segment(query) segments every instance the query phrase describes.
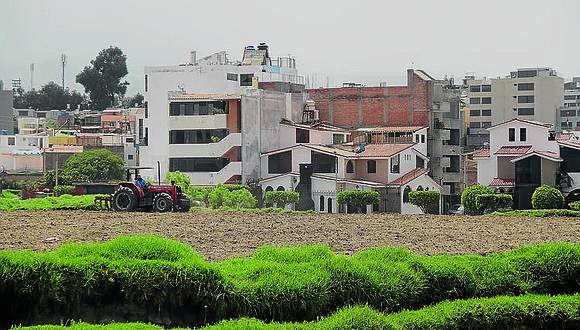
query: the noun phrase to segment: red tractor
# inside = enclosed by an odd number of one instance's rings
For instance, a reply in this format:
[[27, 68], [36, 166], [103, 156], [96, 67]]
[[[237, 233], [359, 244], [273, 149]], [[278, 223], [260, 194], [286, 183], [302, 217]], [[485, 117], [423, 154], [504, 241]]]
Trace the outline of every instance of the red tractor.
[[154, 169], [149, 167], [126, 167], [127, 178], [127, 182], [120, 183], [118, 188], [113, 195], [111, 203], [113, 210], [131, 212], [137, 210], [152, 210], [156, 212], [169, 212], [173, 211], [184, 212], [190, 211], [191, 201], [189, 197], [181, 191], [181, 188], [173, 183], [170, 185], [154, 185], [145, 185], [142, 187], [137, 180], [139, 177], [139, 170], [148, 169]]

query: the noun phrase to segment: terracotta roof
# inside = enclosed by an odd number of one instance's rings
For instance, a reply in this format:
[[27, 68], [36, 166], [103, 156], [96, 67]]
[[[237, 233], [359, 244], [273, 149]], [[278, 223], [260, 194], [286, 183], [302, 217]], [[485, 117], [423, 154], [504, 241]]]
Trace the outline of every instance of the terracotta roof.
[[490, 156], [490, 149], [488, 148], [482, 148], [484, 149], [479, 149], [474, 151], [473, 153], [473, 157], [476, 158], [489, 158]]
[[54, 152], [59, 153], [78, 153], [83, 151], [83, 146], [77, 146], [57, 145], [53, 145], [52, 147], [43, 149], [43, 152], [48, 153]]
[[488, 129], [494, 128], [500, 126], [516, 121], [518, 121], [529, 124], [549, 128], [553, 126], [550, 124], [545, 123], [537, 121], [527, 120], [519, 118], [516, 118], [497, 124], [489, 127]]
[[195, 94], [187, 94], [173, 95], [169, 97], [169, 100], [219, 100], [240, 99], [241, 95], [238, 93], [197, 93]]
[[558, 141], [558, 144], [562, 146], [568, 147], [580, 150], [580, 141], [576, 140], [570, 140], [566, 141]]
[[394, 185], [401, 186], [406, 184], [412, 181], [420, 176], [425, 174], [429, 172], [429, 169], [425, 168], [416, 168], [414, 169], [393, 181], [388, 184], [390, 185]]
[[556, 138], [557, 141], [563, 141], [576, 140], [575, 135], [574, 133], [567, 132], [563, 132], [561, 133], [557, 133]]
[[524, 159], [534, 155], [557, 162], [563, 161], [563, 159], [561, 159], [557, 153], [551, 151], [541, 150], [535, 150], [530, 152], [529, 152], [517, 158], [511, 160], [511, 162], [516, 162]]
[[385, 187], [385, 184], [378, 182], [362, 180], [352, 179], [337, 178], [333, 176], [322, 175], [316, 173], [311, 176], [314, 178], [322, 179], [323, 180], [336, 181], [339, 183], [346, 183], [362, 185], [374, 187]]
[[355, 158], [373, 158], [390, 157], [395, 155], [415, 145], [413, 144], [370, 144], [365, 146], [365, 151], [355, 154]]
[[404, 126], [398, 127], [394, 126], [390, 126], [388, 127], [364, 128], [360, 128], [356, 130], [358, 131], [371, 132], [415, 132], [425, 128], [427, 128], [427, 126]]
[[494, 154], [505, 155], [523, 155], [527, 153], [533, 147], [530, 145], [525, 145], [523, 146], [503, 146], [499, 148]]
[[514, 179], [494, 178], [489, 185], [491, 187], [514, 187], [515, 185], [515, 179]]

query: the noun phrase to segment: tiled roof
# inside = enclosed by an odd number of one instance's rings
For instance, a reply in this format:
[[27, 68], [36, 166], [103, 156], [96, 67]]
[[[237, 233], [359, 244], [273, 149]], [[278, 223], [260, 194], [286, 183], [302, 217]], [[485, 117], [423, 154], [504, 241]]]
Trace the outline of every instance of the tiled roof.
[[576, 140], [575, 135], [574, 133], [564, 132], [560, 133], [557, 133], [556, 138], [557, 141], [563, 141]]
[[494, 178], [489, 185], [489, 186], [494, 187], [514, 187], [515, 185], [515, 179], [514, 179]]
[[429, 172], [429, 169], [425, 168], [416, 168], [407, 173], [393, 181], [389, 183], [389, 185], [393, 185], [400, 186], [404, 185], [419, 177], [420, 176], [425, 174]]
[[497, 154], [504, 155], [523, 155], [527, 153], [532, 147], [531, 145], [527, 145], [523, 146], [503, 146], [495, 152], [496, 156]]
[[556, 153], [551, 151], [541, 150], [536, 150], [529, 152], [517, 158], [511, 160], [511, 162], [516, 162], [520, 160], [522, 160], [531, 156], [535, 155], [557, 162], [563, 161], [563, 159], [559, 157], [560, 156]]
[[365, 146], [365, 150], [362, 152], [354, 154], [356, 158], [373, 158], [390, 157], [395, 155], [413, 146], [415, 144], [370, 144]]
[[371, 132], [415, 132], [425, 128], [427, 128], [427, 126], [403, 126], [399, 127], [393, 126], [389, 126], [391, 127], [387, 127], [365, 128], [360, 128], [356, 130], [358, 131]]
[[490, 156], [490, 149], [488, 148], [482, 148], [484, 149], [479, 149], [473, 152], [473, 157], [476, 158], [489, 158]]
[[558, 144], [562, 146], [568, 147], [576, 149], [580, 149], [580, 141], [578, 140], [569, 140], [567, 141], [558, 141]]

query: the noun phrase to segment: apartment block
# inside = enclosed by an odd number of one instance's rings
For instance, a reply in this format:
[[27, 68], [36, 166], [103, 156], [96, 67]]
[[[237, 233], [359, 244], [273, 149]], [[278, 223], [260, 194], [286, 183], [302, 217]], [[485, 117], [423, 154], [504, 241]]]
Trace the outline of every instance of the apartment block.
[[561, 130], [571, 130], [580, 131], [580, 77], [574, 77], [573, 80], [564, 84], [564, 104], [563, 108], [559, 111], [559, 118], [558, 122]]
[[0, 89], [0, 135], [9, 135], [14, 134], [13, 109], [13, 91], [5, 91]]

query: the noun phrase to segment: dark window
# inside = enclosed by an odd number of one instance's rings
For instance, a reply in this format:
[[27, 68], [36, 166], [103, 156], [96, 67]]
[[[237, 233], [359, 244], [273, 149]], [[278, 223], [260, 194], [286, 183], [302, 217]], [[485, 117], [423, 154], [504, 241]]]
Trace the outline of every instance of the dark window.
[[328, 213], [332, 213], [333, 211], [332, 202], [332, 198], [329, 197], [327, 200], [327, 211]]
[[319, 208], [321, 212], [324, 211], [325, 207], [325, 200], [324, 196], [321, 195], [320, 198], [319, 202], [320, 206]]
[[143, 123], [144, 121], [141, 117], [138, 122], [139, 122], [138, 135], [139, 133], [139, 140], [143, 139], [143, 129], [144, 131]]
[[560, 148], [560, 156], [563, 160], [562, 165], [562, 172], [566, 173], [575, 172], [580, 172], [580, 151], [575, 149], [569, 148]]
[[470, 98], [470, 104], [480, 104], [481, 101], [479, 97], [474, 97]]
[[561, 122], [561, 127], [564, 128], [572, 128], [573, 122], [569, 121], [570, 122]]
[[343, 134], [333, 134], [333, 144], [342, 144], [346, 142], [345, 139], [345, 135]]
[[423, 134], [421, 134], [421, 143], [425, 143], [425, 135]]
[[423, 187], [420, 185], [419, 185], [416, 190], [417, 191], [423, 191]]
[[418, 156], [416, 156], [416, 168], [424, 168], [425, 166], [425, 160], [422, 158]]
[[522, 95], [518, 96], [518, 103], [534, 103], [534, 96], [532, 95]]
[[148, 90], [148, 75], [145, 75], [145, 79], [143, 80], [145, 80], [144, 84], [145, 92], [149, 91]]
[[481, 114], [480, 110], [470, 110], [470, 116], [472, 117], [476, 117], [481, 115]]
[[374, 160], [368, 160], [367, 163], [367, 173], [376, 173], [376, 161]]
[[470, 88], [470, 92], [480, 92], [481, 90], [481, 85], [471, 85]]
[[23, 117], [28, 116], [28, 111], [18, 111], [19, 116]]
[[201, 157], [197, 158], [170, 158], [170, 171], [191, 172], [218, 172], [225, 167], [229, 163], [229, 159], [225, 158], [210, 158]]
[[277, 191], [285, 191], [285, 188], [282, 186], [278, 186], [277, 189]]
[[518, 108], [518, 115], [534, 115], [534, 108]]
[[527, 132], [526, 128], [520, 128], [520, 141], [526, 141], [527, 139]]
[[148, 127], [145, 127], [145, 135], [143, 140], [140, 144], [144, 146], [148, 146]]
[[296, 128], [296, 143], [309, 143], [309, 135], [310, 131], [305, 129]]
[[565, 95], [564, 98], [564, 100], [575, 100], [576, 98], [576, 96], [574, 95]]
[[485, 121], [487, 122], [481, 122], [481, 128], [487, 128], [491, 127], [491, 122], [489, 121]]
[[148, 118], [148, 101], [146, 101], [145, 100], [144, 105], [145, 118]]
[[484, 92], [491, 92], [491, 85], [482, 85], [481, 91]]
[[561, 113], [561, 117], [565, 117], [576, 116], [576, 110], [562, 110]]
[[479, 122], [470, 122], [469, 127], [472, 128], [481, 128], [481, 123]]
[[396, 155], [396, 156], [390, 158], [390, 167], [391, 173], [400, 173], [400, 155]]
[[133, 160], [134, 158], [135, 157], [131, 154], [128, 155], [128, 160]]
[[536, 77], [537, 75], [537, 71], [535, 70], [526, 70], [522, 71], [518, 71], [517, 73], [517, 77], [520, 78], [527, 78]]
[[481, 104], [491, 104], [492, 102], [492, 98], [490, 97], [482, 97], [481, 100]]
[[409, 203], [409, 193], [411, 192], [411, 188], [408, 186], [407, 185], [404, 189], [403, 194], [403, 202], [405, 203]]
[[170, 116], [185, 116], [202, 115], [206, 115], [223, 114], [228, 113], [229, 109], [227, 101], [212, 101], [208, 102], [170, 102]]
[[288, 173], [292, 171], [292, 153], [293, 152], [289, 151], [284, 152], [268, 156], [268, 174], [277, 174]]
[[335, 173], [336, 164], [337, 160], [337, 157], [313, 151], [311, 153], [311, 162], [313, 166], [313, 173]]
[[8, 142], [7, 140], [8, 145], [15, 145], [15, 137], [8, 137]]
[[347, 163], [346, 168], [346, 172], [349, 173], [354, 173], [354, 168], [353, 163], [350, 159]]
[[541, 158], [538, 156], [532, 156], [516, 162], [515, 165], [516, 186], [519, 184], [541, 184]]
[[132, 143], [134, 142], [134, 138], [132, 137], [127, 137], [126, 139], [126, 143]]
[[491, 109], [483, 109], [485, 110], [481, 110], [481, 116], [491, 116]]
[[227, 80], [234, 81], [238, 81], [238, 75], [234, 73], [227, 73]]
[[518, 91], [533, 91], [534, 89], [534, 83], [519, 83], [518, 86]]
[[418, 143], [420, 142], [420, 135], [419, 134], [415, 134], [415, 142]]
[[240, 86], [252, 86], [253, 74], [240, 74]]
[[173, 130], [169, 132], [169, 138], [170, 144], [200, 144], [215, 143], [226, 137], [229, 133], [227, 129], [201, 129], [197, 130]]
[[515, 128], [509, 128], [508, 133], [509, 137], [509, 141], [512, 142], [516, 141], [515, 140]]

